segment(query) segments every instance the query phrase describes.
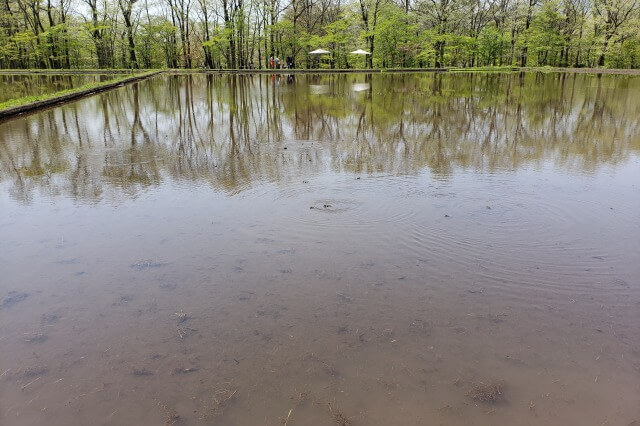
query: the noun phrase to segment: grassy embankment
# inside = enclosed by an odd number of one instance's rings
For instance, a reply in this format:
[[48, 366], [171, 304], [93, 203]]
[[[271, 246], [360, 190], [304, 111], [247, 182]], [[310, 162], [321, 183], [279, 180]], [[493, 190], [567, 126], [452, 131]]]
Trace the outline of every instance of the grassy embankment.
[[13, 74], [11, 75], [20, 74], [126, 74], [138, 74], [151, 71], [157, 71], [160, 69], [139, 69], [135, 70], [129, 69], [89, 69], [73, 68], [71, 69], [0, 69], [0, 74]]
[[516, 72], [520, 71], [535, 72], [561, 72], [580, 73], [640, 75], [640, 69], [627, 69], [552, 67], [548, 66], [540, 67], [507, 66], [461, 67], [425, 68], [376, 68], [372, 69], [358, 68], [341, 69], [319, 68], [273, 69], [211, 69], [201, 68], [145, 69], [141, 70], [121, 69], [0, 69], [0, 75], [5, 74], [125, 74], [129, 75], [156, 72], [160, 71], [179, 74], [198, 73], [241, 73], [245, 74], [256, 73], [281, 73], [285, 74], [298, 73], [384, 73], [441, 72]]
[[57, 98], [66, 99], [70, 98], [74, 95], [79, 95], [92, 93], [104, 88], [110, 88], [133, 79], [137, 79], [158, 73], [156, 70], [123, 75], [110, 80], [86, 84], [75, 88], [39, 95], [29, 96], [13, 99], [0, 103], [0, 112], [32, 104], [35, 106]]
[[449, 72], [510, 72], [521, 71], [520, 67], [512, 66], [495, 66], [491, 67], [455, 67], [449, 68]]
[[640, 69], [620, 69], [598, 68], [583, 68], [561, 67], [553, 67], [549, 66], [535, 67], [502, 66], [497, 66], [495, 67], [480, 67], [458, 68], [449, 68], [449, 72], [530, 72], [553, 73], [575, 73], [598, 74], [609, 74], [632, 75], [640, 75]]
[[483, 73], [536, 72], [550, 73], [555, 72], [599, 74], [613, 74], [640, 75], [640, 69], [618, 69], [596, 68], [570, 68], [548, 67], [493, 66], [495, 67], [460, 67], [438, 68], [388, 68], [360, 69], [356, 68], [344, 69], [332, 69], [328, 68], [310, 69], [303, 68], [289, 69], [206, 69], [202, 68], [184, 69], [166, 69], [165, 72], [177, 74], [207, 73], [216, 74], [319, 74], [342, 73], [413, 73], [446, 72], [458, 73], [473, 72]]

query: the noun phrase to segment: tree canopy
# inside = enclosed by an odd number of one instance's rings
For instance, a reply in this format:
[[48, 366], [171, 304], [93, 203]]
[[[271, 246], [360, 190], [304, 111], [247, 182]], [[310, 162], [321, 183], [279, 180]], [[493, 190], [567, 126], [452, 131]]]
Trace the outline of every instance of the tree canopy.
[[[244, 69], [269, 67], [273, 58], [297, 68], [360, 68], [517, 66], [540, 66], [640, 68], [640, 0], [213, 0], [0, 0], [0, 68], [179, 68]], [[332, 53], [321, 58], [307, 53], [317, 48], [327, 49]], [[367, 50], [372, 55], [353, 55], [348, 52], [357, 49]]]

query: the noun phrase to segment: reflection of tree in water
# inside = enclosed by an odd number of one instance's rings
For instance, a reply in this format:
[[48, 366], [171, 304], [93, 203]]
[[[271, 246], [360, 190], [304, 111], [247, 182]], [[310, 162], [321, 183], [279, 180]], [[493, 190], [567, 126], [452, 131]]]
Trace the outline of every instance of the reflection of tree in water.
[[[77, 199], [96, 200], [102, 197], [136, 193], [140, 188], [161, 183], [163, 179], [201, 181], [230, 192], [242, 191], [256, 181], [283, 182], [300, 174], [319, 173], [326, 170], [356, 172], [415, 173], [426, 168], [446, 179], [457, 167], [483, 170], [514, 169], [528, 164], [551, 160], [561, 167], [591, 173], [602, 163], [616, 163], [628, 157], [630, 151], [639, 149], [640, 100], [633, 93], [640, 89], [640, 79], [632, 77], [559, 74], [467, 74], [460, 75], [440, 74], [380, 74], [298, 75], [292, 80], [285, 76], [207, 75], [164, 76], [2, 124], [0, 130], [4, 143], [0, 145], [1, 180], [11, 183], [12, 196], [28, 202], [36, 189], [49, 194], [64, 194]], [[104, 192], [117, 187], [116, 194]]]

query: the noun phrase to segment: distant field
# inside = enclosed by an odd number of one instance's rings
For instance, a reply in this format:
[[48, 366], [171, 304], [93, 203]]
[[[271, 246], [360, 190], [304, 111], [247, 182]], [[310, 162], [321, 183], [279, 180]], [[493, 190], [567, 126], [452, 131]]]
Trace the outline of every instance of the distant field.
[[0, 76], [0, 103], [2, 103], [27, 96], [38, 96], [76, 88], [88, 84], [109, 81], [119, 76], [116, 74], [28, 74], [24, 73], [18, 74], [8, 74], [2, 73]]
[[[116, 87], [122, 84], [140, 80], [159, 73], [161, 71], [148, 71], [134, 74], [124, 74], [107, 76], [101, 75], [84, 75], [62, 76], [69, 87], [64, 89], [62, 84], [52, 84], [48, 92], [21, 96], [16, 95], [0, 102], [0, 119], [32, 111], [60, 103], [66, 102]], [[25, 84], [19, 85], [20, 76], [25, 79], [42, 78], [48, 79], [55, 76], [49, 75], [10, 75], [0, 75], [0, 82], [4, 76], [8, 82], [6, 89], [15, 91], [15, 87], [30, 87]], [[34, 92], [43, 91], [47, 84], [33, 84]], [[83, 77], [88, 83], [82, 84]], [[15, 86], [10, 82], [16, 79]], [[79, 81], [74, 81], [75, 77]]]

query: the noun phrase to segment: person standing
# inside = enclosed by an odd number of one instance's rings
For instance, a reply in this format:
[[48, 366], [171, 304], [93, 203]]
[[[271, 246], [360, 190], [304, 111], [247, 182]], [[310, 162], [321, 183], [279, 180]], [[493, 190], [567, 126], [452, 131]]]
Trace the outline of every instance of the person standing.
[[276, 57], [275, 59], [275, 63], [276, 69], [280, 69], [280, 61], [279, 57]]
[[269, 59], [269, 68], [273, 69], [274, 67], [274, 59], [272, 55]]

